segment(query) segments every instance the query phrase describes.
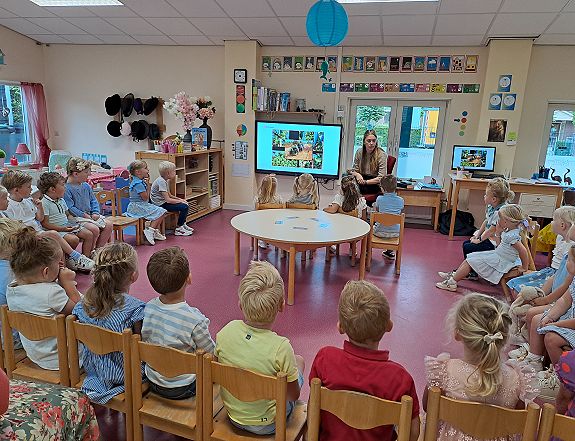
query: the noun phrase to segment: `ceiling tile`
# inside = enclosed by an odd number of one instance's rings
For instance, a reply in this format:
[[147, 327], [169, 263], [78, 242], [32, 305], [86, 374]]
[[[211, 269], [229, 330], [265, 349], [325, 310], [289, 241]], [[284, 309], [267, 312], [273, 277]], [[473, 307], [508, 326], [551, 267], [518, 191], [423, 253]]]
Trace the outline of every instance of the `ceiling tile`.
[[15, 31], [24, 35], [33, 34], [50, 34], [50, 31], [39, 26], [23, 18], [10, 18], [6, 19], [0, 19], [0, 24]]
[[125, 5], [142, 17], [179, 17], [180, 13], [164, 0], [121, 0]]
[[168, 2], [184, 16], [189, 18], [192, 17], [226, 17], [225, 13], [214, 0], [168, 0]]
[[558, 12], [567, 4], [569, 0], [505, 0], [501, 8], [500, 12]]
[[433, 37], [432, 42], [433, 46], [483, 46], [482, 42], [484, 38], [484, 34], [480, 35], [469, 35], [449, 36], [437, 35]]
[[168, 37], [164, 35], [152, 35], [150, 36], [134, 36], [134, 38], [143, 44], [152, 45], [176, 45], [177, 43]]
[[307, 36], [293, 36], [291, 37], [294, 42], [296, 46], [300, 47], [315, 46], [309, 39]]
[[365, 3], [363, 4], [343, 4], [344, 8], [349, 16], [354, 15], [381, 15], [381, 3]]
[[218, 3], [230, 17], [275, 17], [275, 13], [270, 7], [266, 0], [218, 0]]
[[246, 36], [235, 24], [231, 19], [227, 18], [190, 18], [190, 21], [201, 31], [207, 36], [214, 35], [227, 37]]
[[543, 45], [575, 45], [575, 34], [565, 35], [567, 34], [544, 34], [535, 40], [534, 44]]
[[387, 46], [430, 46], [431, 36], [409, 35], [411, 36], [391, 35], [393, 36], [384, 35], [384, 45]]
[[430, 14], [435, 14], [438, 8], [437, 3], [433, 2], [418, 2], [398, 3], [392, 2], [394, 3], [386, 3], [381, 5], [381, 15], [404, 15], [413, 14], [417, 15]]
[[242, 29], [244, 33], [250, 37], [257, 36], [283, 36], [287, 35], [278, 19], [269, 17], [267, 18], [238, 18], [234, 19], [237, 25]]
[[27, 35], [34, 40], [38, 41], [42, 43], [53, 44], [70, 44], [70, 42], [64, 38], [58, 35], [43, 35], [29, 34], [31, 35]]
[[485, 34], [490, 24], [495, 16], [495, 14], [457, 14], [453, 15], [439, 15], [437, 21], [434, 33], [437, 35], [474, 35]]
[[306, 21], [305, 17], [281, 17], [280, 20], [291, 36], [306, 36], [307, 34], [306, 25]]
[[170, 35], [170, 38], [176, 42], [181, 45], [214, 45], [207, 37], [203, 36], [195, 36], [185, 35], [187, 36]]
[[556, 16], [554, 13], [515, 13], [511, 14], [507, 13], [497, 15], [489, 32], [491, 36], [507, 35], [520, 36], [527, 36], [538, 35], [542, 33]]
[[251, 40], [247, 37], [239, 37], [219, 36], [210, 36], [207, 38], [212, 41], [214, 45], [223, 46], [225, 43], [225, 41], [246, 41]]
[[61, 35], [72, 44], [103, 44], [103, 41], [96, 37], [92, 35]]
[[290, 37], [286, 36], [263, 36], [261, 37], [254, 37], [264, 46], [293, 46], [294, 44]]
[[306, 16], [310, 8], [318, 0], [268, 0], [268, 1], [278, 16]]
[[567, 5], [563, 10], [564, 12], [567, 11], [571, 12], [575, 12], [575, 0], [570, 0], [570, 1]]
[[106, 18], [111, 17], [136, 17], [138, 16], [135, 12], [128, 8], [124, 6], [101, 6], [99, 7], [87, 8], [97, 16]]
[[85, 34], [85, 31], [73, 25], [67, 21], [60, 18], [54, 17], [46, 17], [44, 18], [30, 18], [29, 20], [45, 29], [46, 29], [53, 33], [58, 34]]
[[575, 28], [575, 13], [562, 13], [551, 25], [546, 31], [546, 33], [555, 34], [570, 34], [574, 32]]
[[52, 13], [45, 8], [43, 8], [35, 4], [30, 1], [24, 0], [2, 0], [1, 7], [11, 12], [20, 17], [55, 17]]
[[110, 44], [115, 44], [119, 45], [128, 44], [141, 44], [129, 35], [97, 35], [97, 37], [105, 42], [105, 43]]
[[187, 35], [191, 36], [196, 35], [203, 35], [200, 31], [185, 18], [150, 18], [146, 20], [152, 24], [166, 34], [173, 35]]
[[12, 13], [5, 9], [1, 8], [0, 9], [0, 18], [13, 18], [17, 17], [16, 15]]
[[349, 20], [348, 36], [381, 35], [381, 27], [380, 16], [350, 16]]
[[163, 33], [158, 30], [151, 24], [145, 20], [141, 18], [110, 18], [106, 20], [113, 25], [127, 34], [134, 35], [160, 35]]
[[493, 13], [497, 12], [503, 0], [479, 0], [481, 1], [473, 0], [442, 0], [439, 12], [440, 14], [451, 13]]
[[431, 35], [435, 21], [435, 16], [427, 15], [409, 15], [401, 16], [382, 16], [383, 24], [383, 35]]
[[346, 47], [357, 46], [381, 46], [383, 43], [382, 37], [380, 35], [372, 36], [348, 36], [344, 40], [341, 45]]
[[80, 28], [87, 32], [91, 34], [105, 34], [109, 35], [122, 34], [124, 33], [110, 24], [106, 21], [102, 19], [97, 17], [91, 18], [80, 18], [70, 19], [71, 22]]
[[92, 17], [96, 15], [87, 8], [83, 7], [48, 7], [44, 8], [56, 15], [62, 17]]

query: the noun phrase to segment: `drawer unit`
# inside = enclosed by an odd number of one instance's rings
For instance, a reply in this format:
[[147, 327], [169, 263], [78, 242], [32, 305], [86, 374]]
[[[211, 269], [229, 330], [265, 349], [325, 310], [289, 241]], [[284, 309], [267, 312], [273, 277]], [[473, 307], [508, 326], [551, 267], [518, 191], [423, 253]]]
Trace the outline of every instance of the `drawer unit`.
[[530, 217], [537, 217], [552, 218], [556, 203], [556, 196], [552, 195], [535, 194], [521, 193], [519, 199], [519, 204], [527, 213]]

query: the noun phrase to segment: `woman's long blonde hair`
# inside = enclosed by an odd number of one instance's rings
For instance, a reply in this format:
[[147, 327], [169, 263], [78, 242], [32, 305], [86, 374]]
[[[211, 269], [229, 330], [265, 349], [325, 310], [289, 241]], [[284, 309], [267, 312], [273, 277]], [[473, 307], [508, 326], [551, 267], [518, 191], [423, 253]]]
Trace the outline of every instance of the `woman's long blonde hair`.
[[465, 295], [450, 311], [448, 317], [448, 325], [452, 331], [475, 358], [473, 363], [476, 367], [477, 377], [469, 376], [466, 389], [471, 396], [484, 397], [494, 396], [502, 382], [501, 371], [501, 352], [507, 341], [511, 322], [507, 305], [492, 297], [477, 293]]
[[134, 248], [128, 244], [121, 242], [117, 242], [105, 246], [99, 249], [96, 254], [94, 259], [95, 265], [92, 271], [93, 277], [93, 284], [87, 291], [83, 300], [83, 307], [88, 316], [95, 318], [102, 318], [108, 316], [113, 309], [122, 307], [124, 302], [124, 294], [129, 287], [131, 278], [138, 268], [137, 254]]
[[516, 195], [510, 188], [509, 182], [505, 179], [501, 177], [490, 179], [487, 184], [487, 190], [489, 190], [498, 201], [497, 205], [501, 205], [505, 203], [511, 203]]
[[[378, 165], [381, 157], [384, 151], [379, 147], [378, 143], [378, 139], [375, 130], [366, 130], [363, 136], [362, 147], [362, 161], [360, 165], [360, 173], [374, 174], [374, 169], [376, 175], [379, 168]], [[366, 138], [371, 135], [376, 136], [376, 147], [372, 154], [368, 154], [367, 149], [365, 143]]]
[[257, 201], [260, 204], [277, 203], [281, 203], [281, 199], [277, 194], [277, 178], [272, 174], [265, 176], [262, 180], [259, 187]]
[[319, 203], [319, 191], [317, 182], [312, 175], [308, 173], [305, 173], [295, 178], [293, 188], [293, 194], [292, 199], [297, 198], [301, 198], [310, 195], [311, 203], [317, 207]]

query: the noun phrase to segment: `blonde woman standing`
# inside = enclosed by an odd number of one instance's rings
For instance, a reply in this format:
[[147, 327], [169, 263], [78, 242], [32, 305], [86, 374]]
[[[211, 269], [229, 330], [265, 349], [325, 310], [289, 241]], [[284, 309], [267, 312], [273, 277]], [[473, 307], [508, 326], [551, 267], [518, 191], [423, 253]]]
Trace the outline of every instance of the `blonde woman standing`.
[[349, 173], [356, 178], [361, 194], [376, 194], [380, 193], [379, 185], [381, 178], [387, 174], [387, 154], [378, 145], [377, 133], [373, 130], [366, 130], [363, 136], [363, 147], [357, 150], [354, 156], [353, 166]]

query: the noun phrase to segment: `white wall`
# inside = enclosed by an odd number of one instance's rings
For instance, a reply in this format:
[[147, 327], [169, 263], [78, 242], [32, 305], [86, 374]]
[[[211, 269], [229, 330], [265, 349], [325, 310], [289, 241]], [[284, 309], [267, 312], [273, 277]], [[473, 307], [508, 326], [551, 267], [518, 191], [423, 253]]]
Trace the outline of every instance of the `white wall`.
[[29, 38], [21, 35], [4, 27], [0, 26], [0, 48], [5, 55], [4, 57], [5, 65], [0, 65], [0, 81], [36, 82], [41, 83], [44, 81], [44, 60], [43, 47], [37, 44]]

